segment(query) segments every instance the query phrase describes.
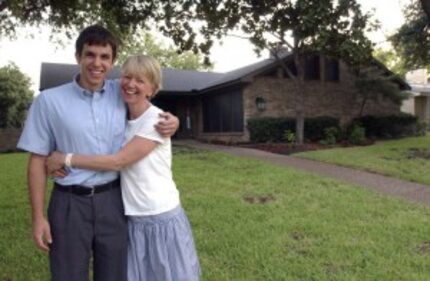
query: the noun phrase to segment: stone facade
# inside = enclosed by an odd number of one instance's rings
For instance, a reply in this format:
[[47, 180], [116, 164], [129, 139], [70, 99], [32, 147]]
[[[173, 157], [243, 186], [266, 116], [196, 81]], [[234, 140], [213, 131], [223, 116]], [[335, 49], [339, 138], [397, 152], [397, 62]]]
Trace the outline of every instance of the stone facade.
[[[246, 124], [248, 119], [258, 117], [295, 117], [295, 91], [293, 81], [288, 78], [260, 75], [252, 78], [251, 82], [243, 88], [244, 124], [245, 129], [243, 133], [203, 133], [202, 124], [202, 116], [201, 105], [196, 108], [198, 114], [197, 118], [198, 128], [195, 134], [196, 138], [212, 142], [217, 141], [231, 143], [245, 142], [249, 141], [249, 133], [246, 129]], [[342, 125], [349, 123], [352, 119], [358, 116], [362, 101], [361, 97], [356, 93], [354, 85], [354, 75], [351, 74], [346, 65], [340, 63], [339, 68], [339, 81], [307, 80], [303, 89], [305, 102], [304, 111], [305, 117], [329, 116], [334, 117], [339, 119]], [[363, 115], [385, 115], [396, 114], [400, 112], [400, 106], [382, 97], [376, 101], [368, 100], [364, 108]], [[263, 112], [258, 110], [255, 102], [257, 97], [263, 97], [266, 101], [266, 108]], [[321, 67], [320, 77], [325, 78], [324, 67]]]
[[0, 152], [5, 152], [18, 150], [16, 148], [19, 138], [21, 134], [21, 129], [11, 128], [7, 128], [9, 129], [0, 129]]

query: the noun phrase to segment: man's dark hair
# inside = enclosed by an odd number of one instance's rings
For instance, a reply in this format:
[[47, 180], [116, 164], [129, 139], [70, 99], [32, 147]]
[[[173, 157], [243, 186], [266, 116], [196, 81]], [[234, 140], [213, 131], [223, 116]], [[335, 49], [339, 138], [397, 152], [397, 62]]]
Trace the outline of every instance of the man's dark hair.
[[113, 34], [107, 29], [100, 25], [91, 25], [82, 30], [79, 35], [76, 41], [75, 46], [76, 54], [81, 55], [83, 48], [85, 44], [92, 45], [100, 45], [104, 46], [108, 44], [111, 46], [113, 55], [113, 60], [115, 60], [117, 53], [117, 48], [118, 44], [117, 40]]

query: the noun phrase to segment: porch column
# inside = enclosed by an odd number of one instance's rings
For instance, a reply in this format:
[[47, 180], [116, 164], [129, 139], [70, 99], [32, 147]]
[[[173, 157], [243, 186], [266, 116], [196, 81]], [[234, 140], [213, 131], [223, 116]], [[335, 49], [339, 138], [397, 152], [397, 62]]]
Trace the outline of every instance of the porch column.
[[430, 121], [430, 96], [427, 96], [424, 103], [423, 110], [423, 115], [424, 121], [428, 123], [429, 125]]

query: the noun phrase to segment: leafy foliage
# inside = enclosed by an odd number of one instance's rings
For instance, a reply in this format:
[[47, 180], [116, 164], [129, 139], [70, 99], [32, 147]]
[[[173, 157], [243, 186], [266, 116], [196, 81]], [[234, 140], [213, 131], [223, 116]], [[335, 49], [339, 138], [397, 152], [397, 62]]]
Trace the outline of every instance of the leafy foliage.
[[429, 20], [423, 9], [423, 7], [419, 0], [413, 0], [410, 4], [406, 6], [404, 10], [405, 22], [394, 35], [389, 38], [396, 51], [404, 60], [407, 69], [414, 69], [428, 67], [430, 64], [430, 39]]
[[[269, 141], [278, 142], [287, 141], [292, 138], [294, 133], [294, 142], [296, 142], [295, 119], [290, 117], [263, 117], [261, 118], [252, 118], [248, 120], [247, 127], [249, 131], [251, 141], [256, 142], [265, 142]], [[324, 130], [331, 127], [339, 128], [339, 120], [335, 118], [324, 116], [308, 118], [305, 119], [305, 130], [304, 134], [307, 140], [315, 141], [323, 139], [325, 135]]]
[[375, 138], [379, 139], [384, 138], [396, 138], [408, 136], [412, 136], [422, 134], [422, 128], [418, 121], [418, 117], [405, 113], [396, 115], [380, 116], [373, 116], [369, 115], [354, 119], [351, 126], [358, 124], [365, 128], [366, 136], [370, 138]]
[[348, 142], [354, 145], [359, 145], [364, 144], [364, 143], [366, 140], [366, 132], [365, 128], [357, 124], [354, 124], [351, 129], [349, 134], [348, 135]]
[[405, 65], [405, 60], [403, 57], [399, 56], [395, 50], [391, 49], [386, 49], [378, 48], [373, 51], [373, 56], [379, 61], [385, 65], [391, 71], [397, 75], [403, 78], [405, 77], [405, 74], [411, 69], [407, 69]]
[[396, 104], [401, 105], [402, 101], [408, 98], [409, 94], [406, 92], [401, 90], [398, 84], [393, 81], [394, 77], [393, 75], [387, 75], [384, 70], [377, 66], [373, 65], [365, 68], [361, 68], [357, 77], [355, 84], [356, 84], [357, 92], [362, 98], [362, 101], [359, 116], [361, 116], [364, 110], [367, 101], [372, 100], [377, 101], [380, 97], [385, 98], [390, 100]]
[[30, 78], [23, 74], [15, 64], [12, 63], [1, 68], [0, 69], [0, 128], [15, 127], [21, 127], [26, 116], [27, 109], [32, 99], [32, 92], [30, 89], [31, 83]]
[[211, 69], [211, 66], [203, 64], [203, 58], [201, 54], [195, 54], [190, 51], [186, 51], [180, 54], [174, 47], [170, 46], [166, 47], [161, 41], [155, 39], [153, 35], [143, 30], [139, 30], [135, 33], [131, 34], [128, 38], [124, 40], [124, 43], [118, 55], [118, 62], [123, 63], [129, 54], [147, 54], [157, 59], [163, 67], [169, 67], [177, 69], [196, 70], [202, 70]]
[[318, 52], [342, 60], [352, 66], [358, 66], [371, 59], [372, 43], [364, 33], [374, 29], [378, 23], [371, 20], [371, 14], [367, 13], [363, 14], [357, 0], [321, 0], [317, 1], [303, 0], [234, 0], [206, 1], [184, 0], [154, 1], [134, 0], [136, 1], [116, 0], [63, 1], [57, 0], [47, 1], [37, 0], [15, 1], [2, 1], [0, 7], [0, 36], [14, 34], [16, 25], [46, 23], [54, 27], [54, 30], [64, 30], [79, 29], [90, 23], [99, 22], [105, 25], [123, 39], [132, 34], [139, 28], [157, 30], [173, 41], [181, 52], [191, 50], [195, 53], [200, 52], [205, 55], [205, 63], [209, 63], [209, 52], [214, 40], [218, 40], [230, 30], [240, 29], [250, 36], [250, 41], [258, 52], [264, 49], [270, 49], [275, 57], [279, 58], [279, 52], [286, 49], [294, 54], [297, 77], [293, 75], [291, 70], [280, 59], [279, 63], [294, 81], [296, 93], [296, 127], [297, 143], [303, 143], [304, 127], [304, 55], [309, 52]]
[[[287, 1], [280, 2], [273, 0], [257, 1], [239, 1], [237, 14], [243, 18], [237, 24], [246, 33], [251, 35], [250, 40], [255, 46], [257, 52], [268, 48], [284, 70], [294, 82], [296, 95], [295, 105], [296, 117], [296, 128], [297, 144], [303, 144], [305, 128], [304, 121], [304, 95], [306, 86], [304, 77], [305, 59], [307, 53], [314, 52], [321, 53], [327, 56], [342, 60], [354, 68], [371, 60], [372, 43], [365, 35], [365, 31], [372, 31], [378, 24], [371, 20], [371, 13], [363, 14], [359, 5], [356, 0], [345, 0], [337, 1], [329, 0], [311, 1], [307, 0]], [[297, 76], [283, 61], [281, 56], [286, 50], [293, 54]]]

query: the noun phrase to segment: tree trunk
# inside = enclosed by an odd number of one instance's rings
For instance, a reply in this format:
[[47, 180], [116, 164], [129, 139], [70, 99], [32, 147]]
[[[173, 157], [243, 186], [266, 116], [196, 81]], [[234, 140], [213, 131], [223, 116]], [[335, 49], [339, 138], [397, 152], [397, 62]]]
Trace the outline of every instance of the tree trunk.
[[304, 142], [304, 96], [305, 92], [304, 67], [304, 56], [299, 52], [298, 45], [298, 39], [295, 35], [294, 42], [294, 47], [295, 47], [293, 51], [294, 55], [294, 59], [297, 71], [297, 78], [295, 81], [296, 89], [295, 93], [296, 123], [296, 143], [301, 146]]
[[368, 98], [366, 97], [368, 96], [364, 97], [363, 96], [363, 100], [360, 108], [359, 115], [359, 117], [363, 117], [362, 116], [364, 109], [366, 103]]

